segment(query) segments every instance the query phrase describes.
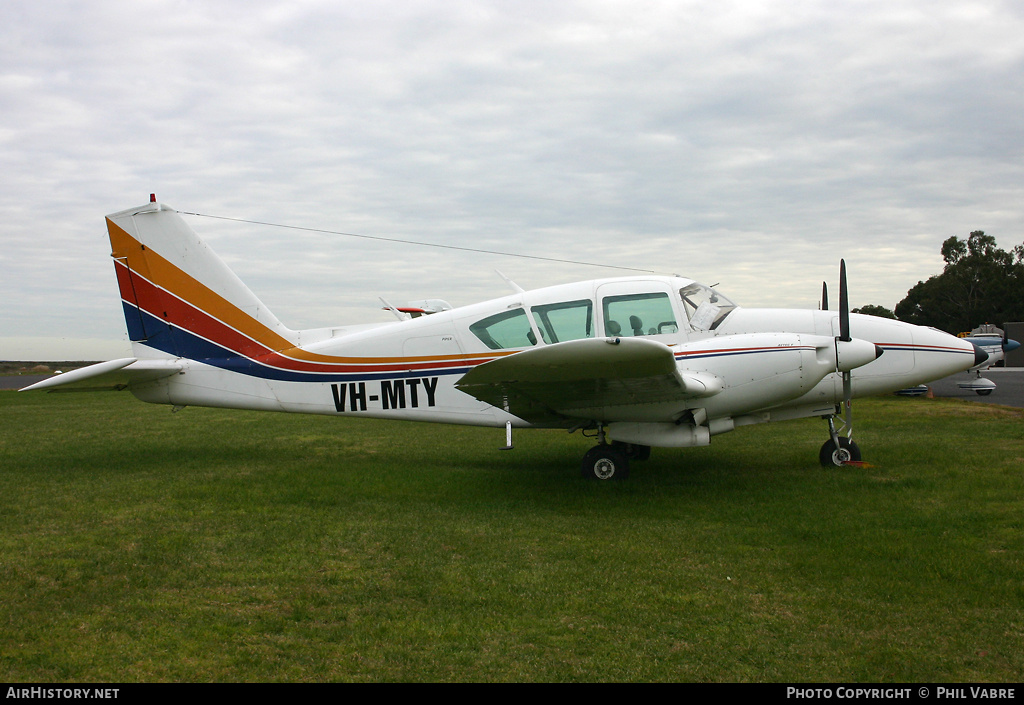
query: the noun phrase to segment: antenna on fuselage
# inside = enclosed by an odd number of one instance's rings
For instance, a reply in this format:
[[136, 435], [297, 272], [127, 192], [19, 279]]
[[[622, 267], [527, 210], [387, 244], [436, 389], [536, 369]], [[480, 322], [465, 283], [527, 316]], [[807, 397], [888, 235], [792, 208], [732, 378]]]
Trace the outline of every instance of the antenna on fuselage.
[[508, 284], [511, 286], [516, 293], [525, 293], [525, 290], [517, 284], [510, 278], [498, 269], [493, 270]]

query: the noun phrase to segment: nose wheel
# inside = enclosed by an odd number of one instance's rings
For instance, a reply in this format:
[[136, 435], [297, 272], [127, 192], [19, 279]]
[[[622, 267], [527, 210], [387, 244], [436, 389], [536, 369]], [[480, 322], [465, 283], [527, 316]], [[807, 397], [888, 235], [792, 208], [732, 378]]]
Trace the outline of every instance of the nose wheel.
[[860, 462], [861, 458], [861, 453], [859, 447], [851, 440], [844, 437], [840, 437], [837, 442], [830, 439], [823, 445], [819, 453], [819, 461], [823, 467], [840, 467], [848, 464]]
[[[828, 417], [830, 437], [821, 448], [819, 454], [820, 464], [824, 467], [841, 467], [845, 465], [861, 462], [861, 451], [849, 436], [842, 436], [836, 428], [834, 417]], [[849, 431], [848, 425], [845, 430]]]

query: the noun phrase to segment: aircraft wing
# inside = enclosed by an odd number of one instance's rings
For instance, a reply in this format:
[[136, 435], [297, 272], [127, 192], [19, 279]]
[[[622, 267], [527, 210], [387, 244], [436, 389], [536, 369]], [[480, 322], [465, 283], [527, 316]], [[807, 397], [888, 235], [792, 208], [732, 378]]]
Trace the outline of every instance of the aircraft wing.
[[592, 418], [595, 409], [636, 404], [647, 404], [708, 396], [721, 390], [720, 381], [711, 375], [679, 371], [671, 348], [659, 342], [641, 338], [598, 338], [578, 340], [535, 348], [479, 365], [461, 378], [455, 386], [463, 392], [532, 423], [570, 418]]
[[172, 375], [182, 370], [182, 366], [178, 361], [160, 359], [138, 360], [134, 358], [123, 358], [96, 364], [54, 376], [24, 388], [19, 391], [29, 391], [42, 390], [63, 392], [68, 391], [100, 391], [125, 389], [131, 382], [140, 383]]

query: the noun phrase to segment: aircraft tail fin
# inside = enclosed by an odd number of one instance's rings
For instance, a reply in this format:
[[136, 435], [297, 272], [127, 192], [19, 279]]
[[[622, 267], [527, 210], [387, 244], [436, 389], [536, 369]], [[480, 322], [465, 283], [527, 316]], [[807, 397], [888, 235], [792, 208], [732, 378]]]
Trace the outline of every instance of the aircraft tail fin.
[[294, 347], [297, 333], [286, 328], [188, 225], [176, 211], [154, 200], [150, 204], [106, 216], [106, 220], [126, 322], [135, 357], [139, 359], [178, 357], [200, 360], [227, 360], [242, 356], [254, 359], [266, 354]]

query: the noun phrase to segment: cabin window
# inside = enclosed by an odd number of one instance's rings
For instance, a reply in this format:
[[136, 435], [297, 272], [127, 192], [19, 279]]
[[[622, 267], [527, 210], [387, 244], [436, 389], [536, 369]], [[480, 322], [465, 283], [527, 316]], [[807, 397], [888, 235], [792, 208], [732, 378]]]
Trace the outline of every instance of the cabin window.
[[658, 292], [607, 297], [603, 298], [603, 308], [606, 336], [639, 336], [678, 333], [678, 326], [668, 294]]
[[591, 300], [573, 301], [532, 307], [532, 312], [544, 342], [549, 344], [593, 337], [593, 305]]
[[529, 320], [524, 310], [520, 308], [515, 308], [483, 319], [469, 326], [471, 332], [489, 348], [494, 350], [512, 348], [527, 347], [536, 345], [536, 337], [532, 331]]

